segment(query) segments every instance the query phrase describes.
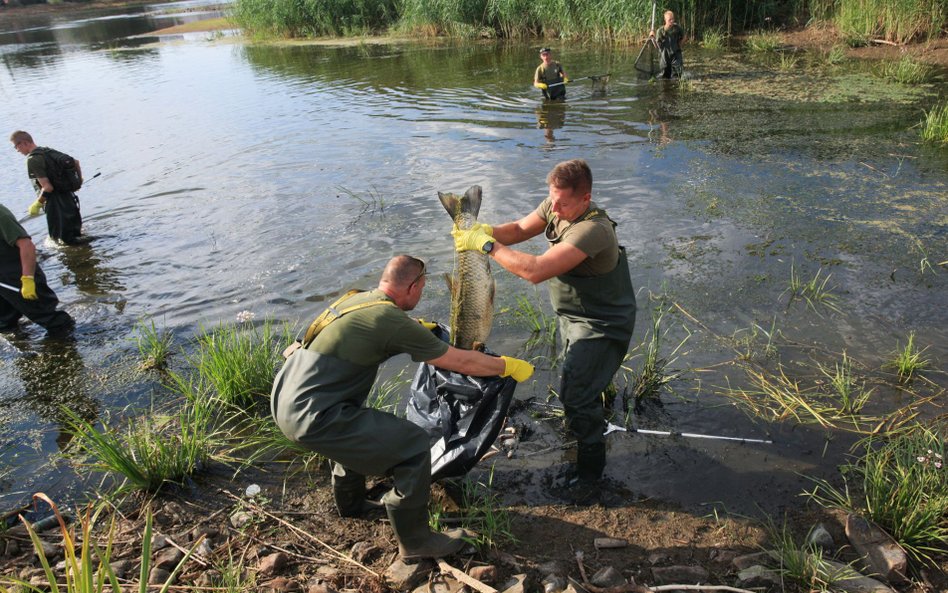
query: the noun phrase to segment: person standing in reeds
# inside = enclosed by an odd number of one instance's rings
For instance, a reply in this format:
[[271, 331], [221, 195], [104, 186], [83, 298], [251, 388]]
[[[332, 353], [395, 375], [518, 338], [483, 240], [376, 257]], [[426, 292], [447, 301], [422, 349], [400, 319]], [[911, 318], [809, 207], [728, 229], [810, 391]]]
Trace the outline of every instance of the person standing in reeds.
[[542, 90], [544, 98], [554, 100], [565, 99], [566, 91], [566, 85], [569, 81], [568, 77], [560, 63], [552, 59], [550, 48], [543, 47], [540, 51], [540, 56], [542, 63], [536, 68], [534, 79], [534, 86]]
[[[683, 57], [681, 47], [684, 35], [682, 28], [676, 21], [673, 11], [669, 10], [664, 12], [664, 24], [658, 31], [656, 40], [660, 51], [660, 66], [663, 78], [669, 79], [674, 72], [675, 78], [681, 78], [683, 69]], [[654, 38], [657, 32], [653, 30], [649, 36]]]

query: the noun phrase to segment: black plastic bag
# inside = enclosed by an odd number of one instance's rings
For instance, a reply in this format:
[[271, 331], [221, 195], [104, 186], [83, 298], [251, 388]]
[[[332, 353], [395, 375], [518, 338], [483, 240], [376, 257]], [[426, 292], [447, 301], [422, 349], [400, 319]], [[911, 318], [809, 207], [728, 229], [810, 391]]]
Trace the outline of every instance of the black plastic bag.
[[472, 377], [434, 367], [426, 363], [420, 363], [411, 386], [411, 397], [406, 408], [406, 419], [426, 430], [431, 438], [432, 480], [462, 476], [473, 468], [493, 444], [503, 426], [517, 383], [511, 377]]

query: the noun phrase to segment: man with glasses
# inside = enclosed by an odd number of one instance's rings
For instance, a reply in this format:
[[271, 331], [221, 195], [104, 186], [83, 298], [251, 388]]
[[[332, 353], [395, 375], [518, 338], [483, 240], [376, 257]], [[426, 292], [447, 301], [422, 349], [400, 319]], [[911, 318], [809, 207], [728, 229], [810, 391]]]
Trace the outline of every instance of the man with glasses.
[[[548, 281], [552, 304], [557, 314], [564, 356], [559, 394], [564, 407], [567, 428], [578, 441], [575, 473], [568, 476], [566, 485], [575, 488], [570, 494], [582, 497], [594, 492], [605, 466], [605, 416], [602, 396], [624, 359], [634, 328], [636, 306], [625, 250], [618, 243], [614, 222], [591, 201], [592, 173], [586, 161], [576, 159], [557, 164], [546, 177], [550, 195], [534, 211], [517, 221], [495, 226], [479, 225], [467, 231], [453, 230], [457, 251], [478, 250], [486, 253], [507, 270], [533, 283]], [[527, 240], [543, 233], [550, 247], [539, 257], [507, 247]]]
[[[78, 196], [64, 187], [55, 187], [50, 179], [49, 160], [45, 154], [51, 149], [37, 146], [29, 133], [18, 129], [9, 137], [15, 150], [27, 157], [27, 171], [37, 193], [37, 199], [29, 208], [29, 214], [35, 216], [45, 209], [49, 236], [54, 240], [67, 244], [82, 243], [82, 221]], [[77, 170], [80, 164], [75, 161]]]
[[372, 508], [366, 498], [365, 475], [391, 475], [394, 487], [381, 498], [399, 544], [399, 555], [406, 562], [455, 554], [464, 547], [462, 529], [437, 534], [428, 527], [428, 509], [431, 468], [429, 437], [424, 429], [395, 415], [364, 406], [382, 362], [397, 354], [408, 353], [415, 362], [425, 361], [439, 368], [474, 376], [510, 376], [520, 382], [532, 376], [533, 366], [521, 360], [454, 348], [437, 338], [426, 325], [406, 315], [420, 301], [426, 280], [424, 263], [416, 258], [401, 254], [388, 261], [375, 290], [365, 292], [351, 291], [336, 302], [311, 325], [301, 347], [291, 353], [276, 378], [271, 395], [271, 411], [278, 426], [289, 439], [333, 461], [332, 481], [335, 506], [342, 517], [360, 516]]

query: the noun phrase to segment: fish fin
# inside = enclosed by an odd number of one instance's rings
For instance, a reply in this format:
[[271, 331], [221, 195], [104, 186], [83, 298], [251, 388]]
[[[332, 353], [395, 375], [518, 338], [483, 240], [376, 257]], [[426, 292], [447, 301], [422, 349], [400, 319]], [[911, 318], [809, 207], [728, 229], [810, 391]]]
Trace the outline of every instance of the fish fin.
[[486, 346], [484, 343], [478, 341], [474, 341], [472, 345], [472, 350], [483, 352]]
[[454, 285], [452, 276], [447, 272], [443, 274], [450, 294], [454, 296]]
[[441, 203], [453, 220], [457, 219], [461, 212], [461, 206], [462, 198], [452, 193], [446, 193], [438, 192], [438, 197]]
[[473, 185], [464, 194], [462, 202], [462, 211], [471, 213], [476, 218], [478, 216], [482, 201], [482, 188], [478, 185]]

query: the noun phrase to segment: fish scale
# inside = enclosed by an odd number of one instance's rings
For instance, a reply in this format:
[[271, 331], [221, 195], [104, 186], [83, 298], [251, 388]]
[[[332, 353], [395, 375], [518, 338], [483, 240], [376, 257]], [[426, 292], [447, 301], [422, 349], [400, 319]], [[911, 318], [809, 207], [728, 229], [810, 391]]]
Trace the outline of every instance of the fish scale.
[[[454, 273], [447, 278], [451, 294], [451, 345], [463, 349], [481, 349], [486, 342], [491, 330], [494, 306], [495, 284], [491, 273], [489, 255], [472, 250], [456, 253]], [[469, 230], [476, 223], [482, 199], [481, 186], [473, 185], [461, 197], [455, 194], [439, 192], [439, 199], [457, 227], [463, 230]]]

